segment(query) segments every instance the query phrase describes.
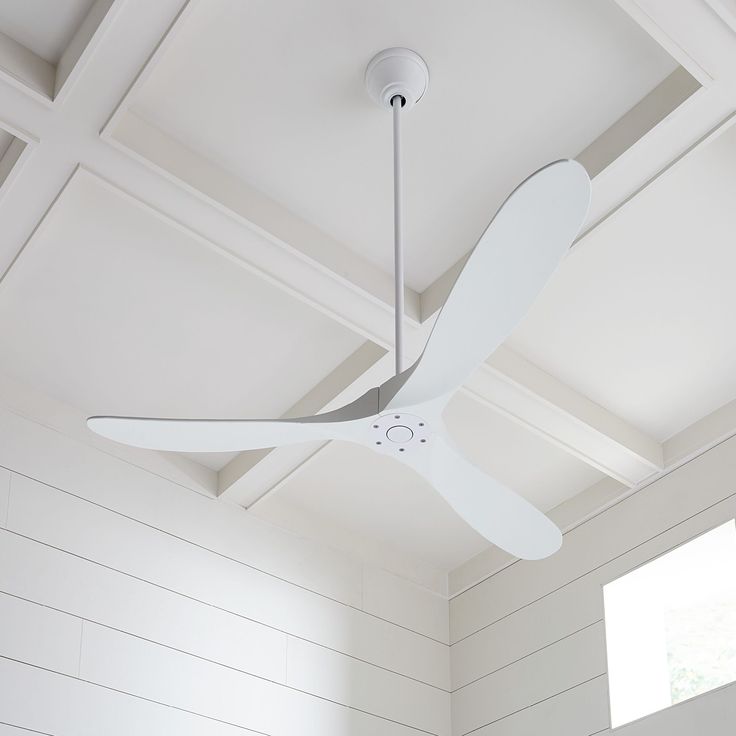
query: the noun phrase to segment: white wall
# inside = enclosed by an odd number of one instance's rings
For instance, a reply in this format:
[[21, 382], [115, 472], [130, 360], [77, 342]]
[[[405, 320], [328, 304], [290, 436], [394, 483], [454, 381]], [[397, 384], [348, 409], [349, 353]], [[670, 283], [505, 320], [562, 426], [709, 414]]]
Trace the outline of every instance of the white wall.
[[0, 734], [24, 734], [23, 728], [58, 736], [227, 734], [411, 736], [421, 733], [450, 734], [448, 602], [403, 580], [254, 519], [238, 508], [219, 502], [6, 410], [0, 411]]
[[[736, 439], [731, 439], [567, 533], [560, 553], [542, 562], [515, 562], [450, 600], [452, 689], [452, 729], [454, 736], [531, 736], [587, 736], [611, 733], [608, 707], [602, 585], [662, 553], [736, 516]], [[736, 727], [736, 685], [730, 685], [615, 730], [622, 736], [732, 736]]]

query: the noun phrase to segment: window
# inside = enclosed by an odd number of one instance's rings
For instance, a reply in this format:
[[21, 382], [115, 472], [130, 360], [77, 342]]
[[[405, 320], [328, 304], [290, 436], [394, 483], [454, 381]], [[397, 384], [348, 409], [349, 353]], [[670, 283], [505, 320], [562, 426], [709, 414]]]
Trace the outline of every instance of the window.
[[603, 586], [612, 728], [618, 726], [736, 680], [736, 524], [731, 521]]

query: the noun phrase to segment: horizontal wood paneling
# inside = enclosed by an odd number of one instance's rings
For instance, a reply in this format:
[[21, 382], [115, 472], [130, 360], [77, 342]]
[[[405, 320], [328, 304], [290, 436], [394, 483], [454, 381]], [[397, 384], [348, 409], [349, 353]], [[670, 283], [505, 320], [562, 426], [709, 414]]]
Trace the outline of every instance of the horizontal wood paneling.
[[[449, 733], [449, 694], [339, 653], [299, 639], [290, 638], [288, 667], [286, 657], [286, 635], [205, 605], [8, 532], [0, 532], [0, 559], [17, 560], [13, 565], [0, 566], [0, 589], [42, 604], [38, 606], [0, 594], [0, 622], [5, 609], [1, 603], [6, 599], [28, 613], [27, 619], [16, 615], [17, 626], [8, 625], [0, 631], [0, 653], [58, 671], [77, 674], [81, 621], [46, 607], [63, 608], [90, 622], [98, 623], [255, 676], [286, 683], [292, 687], [340, 703], [439, 733]], [[37, 642], [42, 653], [48, 645], [48, 637], [40, 636], [48, 627], [33, 624], [40, 611], [75, 622], [76, 638], [67, 645], [61, 640], [50, 639], [53, 645], [69, 651], [71, 664], [65, 669], [49, 664], [48, 651], [44, 660], [30, 655], [29, 650], [2, 646], [6, 637], [9, 642]]]
[[389, 736], [406, 736], [417, 734], [416, 730], [272, 683], [148, 642], [92, 624], [84, 624], [80, 673], [82, 678], [118, 690], [196, 712], [209, 717], [260, 731], [281, 734], [297, 733], [307, 736], [337, 736], [347, 733], [359, 735], [378, 734]]
[[532, 703], [520, 710], [495, 722], [474, 731], [474, 736], [590, 736], [608, 728], [609, 722], [607, 711], [607, 683], [604, 675], [540, 702]]
[[295, 635], [436, 686], [446, 688], [449, 684], [449, 654], [445, 645], [237, 562], [81, 499], [23, 477], [15, 476], [11, 485], [11, 498], [8, 528], [19, 533], [166, 588]]
[[496, 721], [529, 705], [551, 697], [601, 675], [606, 672], [604, 629], [600, 623], [587, 628], [532, 655], [512, 664], [454, 692], [452, 697], [453, 733], [459, 736]]
[[453, 646], [451, 654], [452, 680], [453, 690], [465, 686], [490, 672], [494, 672], [559, 640], [574, 634], [595, 621], [603, 619], [601, 590], [588, 585], [586, 581], [573, 583], [531, 604], [464, 639]]
[[344, 703], [348, 703], [362, 710], [376, 714], [429, 731], [450, 734], [450, 694], [439, 692], [424, 685], [381, 670], [346, 656], [292, 637], [288, 640], [287, 683], [298, 689]]
[[487, 674], [604, 618], [602, 586], [640, 565], [736, 516], [736, 496], [731, 496], [721, 502], [667, 530], [654, 538], [569, 584], [529, 604], [518, 611], [484, 628], [453, 646], [451, 655], [453, 690]]
[[[82, 624], [80, 620], [69, 615], [0, 593], [0, 655], [26, 662], [62, 673], [76, 676], [78, 671]], [[14, 559], [0, 554], [0, 560], [4, 560], [2, 567], [8, 566], [8, 560]]]
[[167, 706], [133, 697], [85, 682], [81, 680], [0, 657], [0, 720], [12, 725], [52, 736], [164, 736], [248, 736], [254, 732], [199, 716]]
[[12, 564], [0, 564], [0, 590], [86, 620], [104, 625], [270, 679], [284, 682], [286, 667], [286, 634], [123, 574], [8, 532], [0, 532], [0, 559], [13, 560]]
[[736, 489], [736, 464], [732, 461], [736, 448], [736, 438], [732, 438], [566, 534], [561, 550], [550, 558], [534, 562], [518, 561], [453, 599], [450, 604], [451, 640], [456, 642], [489, 624], [554, 591], [719, 501]]
[[[227, 623], [233, 616], [185, 599], [181, 610], [175, 606], [176, 596], [109, 570], [8, 532], [0, 534], [0, 559], [17, 559], [17, 564], [0, 566], [0, 588], [30, 597], [39, 596], [50, 605], [78, 608], [87, 622], [91, 608], [105, 623], [124, 627], [135, 634], [208, 659], [207, 666], [220, 662], [244, 673], [258, 671], [258, 661], [272, 656], [275, 674], [283, 679], [286, 669], [279, 641], [272, 641], [273, 649], [269, 649], [268, 636], [278, 633], [261, 627], [262, 640]], [[449, 694], [301, 640], [291, 638], [289, 650], [288, 683], [291, 687], [436, 733], [449, 734]], [[0, 594], [0, 651], [3, 655], [76, 676], [79, 661], [81, 620], [46, 607]], [[155, 593], [153, 597], [140, 596], [147, 588]], [[261, 671], [259, 676], [268, 676], [268, 671]]]
[[445, 644], [449, 644], [449, 608], [446, 598], [419, 586], [408, 582], [387, 571], [365, 566], [363, 578], [363, 610], [396, 623], [425, 634]]

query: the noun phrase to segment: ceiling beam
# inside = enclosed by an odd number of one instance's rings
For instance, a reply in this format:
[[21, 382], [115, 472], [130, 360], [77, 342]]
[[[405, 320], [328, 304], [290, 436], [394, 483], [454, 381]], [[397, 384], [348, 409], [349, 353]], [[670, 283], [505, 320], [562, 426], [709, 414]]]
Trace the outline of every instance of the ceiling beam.
[[496, 410], [578, 458], [625, 485], [632, 486], [661, 469], [663, 465], [663, 454], [661, 445], [634, 427], [551, 376], [507, 347], [501, 346], [464, 386], [463, 390], [478, 401]]
[[705, 87], [719, 86], [736, 76], [736, 71], [733, 67], [734, 49], [736, 42], [729, 20], [733, 19], [733, 4], [721, 0], [629, 0], [614, 0], [622, 9], [672, 57]]

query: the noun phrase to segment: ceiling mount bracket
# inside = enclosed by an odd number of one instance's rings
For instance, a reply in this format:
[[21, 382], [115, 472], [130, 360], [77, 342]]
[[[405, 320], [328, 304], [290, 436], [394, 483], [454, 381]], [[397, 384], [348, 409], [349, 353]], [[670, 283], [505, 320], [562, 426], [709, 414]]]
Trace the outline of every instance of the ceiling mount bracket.
[[418, 102], [426, 92], [429, 81], [429, 72], [426, 62], [415, 52], [406, 48], [396, 47], [383, 50], [373, 57], [366, 68], [365, 77], [365, 85], [370, 96], [380, 107], [391, 108], [393, 98], [399, 96], [403, 99], [402, 108], [408, 109]]

